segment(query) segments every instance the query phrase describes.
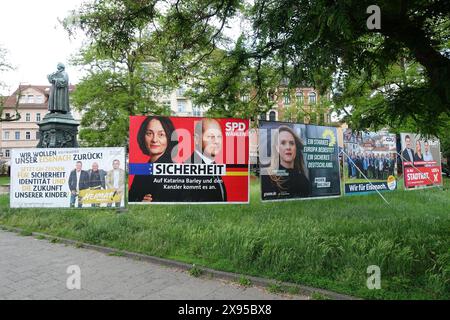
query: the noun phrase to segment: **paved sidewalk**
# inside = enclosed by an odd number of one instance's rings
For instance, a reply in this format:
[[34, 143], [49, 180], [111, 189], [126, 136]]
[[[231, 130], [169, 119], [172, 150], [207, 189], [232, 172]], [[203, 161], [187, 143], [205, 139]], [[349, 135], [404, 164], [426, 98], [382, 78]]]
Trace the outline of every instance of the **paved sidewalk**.
[[[305, 296], [287, 296], [271, 294], [261, 288], [254, 287], [244, 288], [236, 284], [215, 279], [196, 278], [183, 271], [146, 262], [121, 257], [109, 256], [99, 252], [67, 246], [62, 244], [53, 244], [45, 240], [38, 240], [32, 237], [24, 237], [10, 232], [0, 231], [0, 299], [178, 299], [309, 299]], [[78, 265], [81, 270], [81, 290], [68, 290], [65, 283], [70, 275], [65, 272], [70, 265]]]

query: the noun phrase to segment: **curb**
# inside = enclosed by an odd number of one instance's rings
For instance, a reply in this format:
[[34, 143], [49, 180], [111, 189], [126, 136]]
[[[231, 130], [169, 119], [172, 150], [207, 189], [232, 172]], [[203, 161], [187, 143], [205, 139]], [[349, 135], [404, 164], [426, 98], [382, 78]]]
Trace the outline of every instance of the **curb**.
[[[274, 285], [281, 286], [285, 288], [296, 288], [299, 294], [310, 296], [314, 294], [320, 294], [332, 300], [363, 300], [360, 298], [338, 293], [324, 289], [316, 288], [308, 286], [278, 281], [271, 279], [244, 275], [235, 273], [216, 270], [200, 266], [195, 266], [203, 272], [201, 273], [214, 277], [212, 278], [236, 282], [243, 277], [250, 280], [252, 285], [266, 288]], [[49, 235], [36, 232], [31, 232], [29, 236], [40, 237], [47, 240], [56, 240], [60, 243], [74, 246], [80, 248], [88, 249], [107, 254], [120, 253], [120, 256], [136, 260], [143, 261], [163, 266], [180, 269], [184, 271], [190, 271], [194, 265], [186, 263], [168, 259], [116, 249], [91, 244], [83, 243], [78, 241]], [[22, 233], [24, 230], [19, 228], [0, 225], [0, 230], [18, 233]]]

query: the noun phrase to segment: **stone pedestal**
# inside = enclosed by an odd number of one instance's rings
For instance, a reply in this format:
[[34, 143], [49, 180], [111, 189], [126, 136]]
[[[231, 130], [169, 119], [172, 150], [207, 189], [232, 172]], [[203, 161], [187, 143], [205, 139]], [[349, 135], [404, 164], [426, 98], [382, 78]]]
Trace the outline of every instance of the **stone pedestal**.
[[77, 136], [79, 123], [73, 117], [70, 112], [68, 113], [63, 113], [56, 112], [52, 113], [47, 113], [41, 122], [38, 123], [40, 135], [40, 139], [37, 148], [65, 148], [78, 147]]

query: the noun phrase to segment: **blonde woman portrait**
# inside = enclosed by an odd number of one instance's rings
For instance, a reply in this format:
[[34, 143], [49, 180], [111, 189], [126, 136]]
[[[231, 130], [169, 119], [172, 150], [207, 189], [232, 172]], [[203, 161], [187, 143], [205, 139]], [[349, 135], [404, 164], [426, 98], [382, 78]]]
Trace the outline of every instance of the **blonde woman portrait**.
[[273, 199], [296, 198], [307, 197], [311, 195], [311, 185], [306, 173], [305, 165], [303, 157], [303, 144], [299, 136], [289, 127], [284, 125], [277, 128], [272, 138], [271, 155], [270, 166], [265, 170], [261, 176], [262, 184], [262, 194], [264, 200]]

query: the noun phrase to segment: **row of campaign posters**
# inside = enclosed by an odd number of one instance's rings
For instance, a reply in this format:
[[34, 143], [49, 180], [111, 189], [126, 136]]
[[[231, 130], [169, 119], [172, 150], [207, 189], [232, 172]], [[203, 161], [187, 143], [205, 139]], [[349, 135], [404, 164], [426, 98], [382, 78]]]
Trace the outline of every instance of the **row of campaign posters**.
[[[131, 116], [130, 121], [129, 156], [127, 160], [125, 148], [68, 148], [46, 149], [13, 149], [11, 160], [11, 182], [10, 207], [70, 207], [75, 208], [124, 207], [126, 203], [139, 204], [196, 203], [249, 203], [250, 185], [249, 162], [249, 148], [250, 122], [244, 119], [146, 116]], [[338, 130], [332, 127], [269, 121], [260, 121], [257, 139], [262, 201], [280, 201], [296, 199], [310, 199], [375, 192], [395, 190], [397, 185], [398, 158], [402, 160], [405, 189], [442, 185], [439, 143], [438, 139], [426, 139], [414, 134], [401, 134], [401, 151], [395, 135], [384, 131], [376, 132], [354, 132], [348, 128], [343, 134], [343, 148], [339, 147]], [[341, 191], [341, 176], [344, 176], [344, 186]]]

